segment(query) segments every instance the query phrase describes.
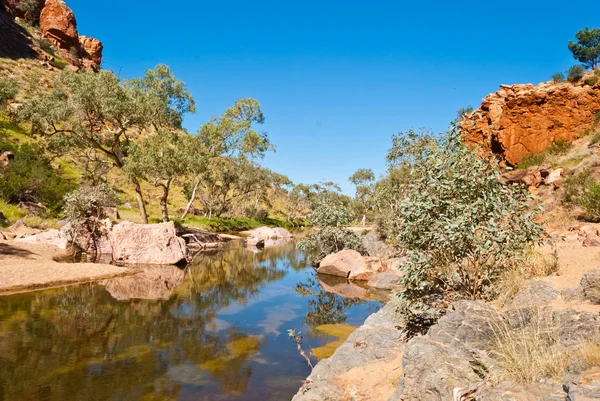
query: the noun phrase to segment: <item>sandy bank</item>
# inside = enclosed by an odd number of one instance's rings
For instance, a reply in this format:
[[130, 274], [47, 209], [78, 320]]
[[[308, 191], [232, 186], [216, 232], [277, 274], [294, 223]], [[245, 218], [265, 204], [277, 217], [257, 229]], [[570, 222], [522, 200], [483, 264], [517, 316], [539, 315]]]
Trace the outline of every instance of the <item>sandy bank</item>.
[[2, 241], [0, 245], [0, 295], [52, 287], [62, 285], [81, 283], [110, 278], [130, 274], [130, 269], [106, 264], [80, 263], [63, 263], [54, 261], [53, 258], [64, 252], [53, 246], [33, 244], [17, 243], [10, 241]]

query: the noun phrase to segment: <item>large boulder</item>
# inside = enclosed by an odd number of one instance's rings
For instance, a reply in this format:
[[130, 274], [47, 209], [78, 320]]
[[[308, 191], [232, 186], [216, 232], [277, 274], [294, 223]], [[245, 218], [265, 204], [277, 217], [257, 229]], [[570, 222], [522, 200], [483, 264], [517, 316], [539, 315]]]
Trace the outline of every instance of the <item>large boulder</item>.
[[596, 268], [596, 269], [585, 273], [581, 281], [581, 287], [583, 291], [585, 298], [595, 304], [600, 304], [600, 268]]
[[73, 12], [63, 0], [47, 0], [40, 16], [40, 28], [43, 34], [56, 46], [62, 49], [70, 50], [71, 47], [79, 48], [80, 45], [75, 16]]
[[136, 264], [157, 264], [168, 265], [177, 264], [187, 259], [187, 250], [185, 242], [183, 238], [177, 236], [174, 224], [172, 222], [156, 224], [137, 224], [129, 222], [123, 222], [114, 226], [109, 234], [109, 238], [112, 248], [112, 253], [114, 261], [121, 263]]
[[328, 255], [321, 261], [317, 273], [342, 277], [354, 280], [368, 281], [372, 279], [378, 274], [387, 270], [388, 266], [378, 258], [374, 257], [364, 257], [358, 252], [354, 250], [343, 250], [336, 253]]
[[346, 278], [348, 278], [352, 270], [358, 270], [363, 262], [362, 259], [362, 255], [358, 252], [354, 250], [343, 250], [336, 253], [328, 255], [320, 262], [317, 272], [321, 274], [331, 275]]
[[277, 227], [273, 228], [264, 226], [250, 231], [250, 237], [253, 238], [261, 239], [265, 240], [270, 239], [290, 239], [294, 236], [287, 230], [283, 228]]
[[101, 64], [102, 58], [103, 44], [97, 39], [80, 35], [79, 37], [79, 41], [81, 48], [85, 54], [93, 63], [95, 68], [99, 68]]

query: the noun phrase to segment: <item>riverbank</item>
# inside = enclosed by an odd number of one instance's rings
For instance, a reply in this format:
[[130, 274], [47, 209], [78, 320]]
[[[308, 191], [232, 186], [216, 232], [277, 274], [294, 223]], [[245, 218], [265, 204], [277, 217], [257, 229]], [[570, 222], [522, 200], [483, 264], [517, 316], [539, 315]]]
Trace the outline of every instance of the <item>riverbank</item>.
[[51, 245], [21, 243], [13, 241], [1, 241], [0, 246], [0, 296], [18, 292], [23, 292], [60, 286], [84, 283], [132, 274], [128, 268], [113, 265], [97, 263], [71, 263], [55, 261], [65, 254], [63, 250]]

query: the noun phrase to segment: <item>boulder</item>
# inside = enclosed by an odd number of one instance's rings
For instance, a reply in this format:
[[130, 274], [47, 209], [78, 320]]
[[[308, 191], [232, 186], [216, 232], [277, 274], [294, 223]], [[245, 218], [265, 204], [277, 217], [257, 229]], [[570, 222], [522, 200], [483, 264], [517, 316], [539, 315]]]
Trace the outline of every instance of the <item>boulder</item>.
[[92, 61], [93, 65], [93, 69], [99, 69], [102, 59], [103, 44], [97, 39], [80, 35], [79, 37], [79, 41], [82, 51], [85, 53], [84, 56]]
[[363, 258], [361, 254], [354, 250], [343, 250], [341, 251], [327, 256], [321, 261], [317, 270], [318, 274], [324, 274], [347, 278], [348, 278], [352, 270], [359, 271], [363, 262]]
[[504, 85], [498, 91], [487, 96], [479, 108], [461, 120], [460, 125], [466, 143], [475, 147], [481, 147], [490, 151], [509, 165], [517, 165], [525, 156], [542, 152], [559, 140], [572, 141], [593, 124], [595, 114], [598, 110], [598, 99], [600, 95], [600, 85], [589, 86], [582, 82], [576, 83], [565, 82], [561, 83], [542, 83], [536, 86], [530, 84], [520, 85]]
[[368, 282], [368, 285], [373, 288], [381, 289], [386, 290], [393, 290], [397, 289], [400, 285], [401, 277], [394, 272], [390, 271], [385, 271], [378, 274]]
[[15, 240], [16, 242], [36, 244], [51, 245], [55, 246], [60, 249], [67, 249], [69, 243], [69, 239], [65, 232], [58, 230], [51, 230], [44, 232]]
[[362, 257], [362, 262], [358, 265], [353, 267], [348, 277], [351, 280], [368, 281], [373, 279], [376, 275], [385, 271], [388, 269], [388, 266], [378, 258], [374, 257]]
[[600, 304], [600, 268], [596, 268], [595, 270], [589, 271], [585, 273], [581, 281], [581, 287], [585, 298], [591, 302], [596, 304]]
[[136, 299], [165, 300], [169, 299], [174, 289], [185, 280], [185, 271], [175, 266], [161, 266], [159, 267], [145, 267], [136, 274], [132, 276], [123, 277], [107, 280], [103, 282], [107, 290], [113, 298], [119, 301], [126, 301], [132, 299]]
[[177, 264], [186, 260], [187, 256], [187, 250], [185, 242], [183, 238], [177, 236], [173, 222], [154, 224], [136, 224], [129, 222], [122, 222], [112, 227], [109, 233], [109, 240], [112, 247], [113, 260], [120, 263], [135, 264], [148, 264], [171, 265]]
[[562, 179], [563, 173], [564, 170], [561, 168], [557, 168], [559, 169], [552, 170], [544, 180], [544, 183], [547, 185], [552, 184], [556, 184]]
[[274, 228], [264, 226], [250, 231], [250, 237], [255, 238], [266, 240], [269, 239], [290, 239], [294, 236], [287, 230], [283, 228], [278, 227]]
[[533, 167], [526, 170], [515, 170], [504, 173], [501, 177], [502, 181], [509, 184], [522, 184], [531, 187], [531, 186], [535, 187], [539, 186], [542, 182], [542, 176], [540, 171], [537, 167]]
[[594, 236], [589, 236], [585, 238], [582, 244], [585, 247], [600, 247], [600, 237], [596, 235], [592, 235]]
[[75, 17], [73, 11], [68, 7], [64, 1], [60, 0], [47, 0], [40, 16], [40, 28], [43, 34], [57, 47], [68, 51], [72, 47], [79, 48], [80, 44]]
[[8, 166], [11, 160], [14, 160], [14, 153], [10, 151], [7, 151], [0, 154], [0, 165], [5, 168]]
[[247, 247], [251, 247], [264, 248], [265, 244], [265, 240], [264, 239], [254, 238], [249, 238], [245, 240], [245, 244]]
[[28, 211], [35, 215], [40, 215], [44, 214], [48, 212], [48, 208], [44, 206], [44, 205], [40, 203], [28, 202], [21, 202], [18, 204], [19, 208], [20, 208]]
[[513, 308], [534, 307], [545, 306], [560, 298], [560, 293], [549, 284], [539, 280], [528, 280], [520, 291], [514, 297], [511, 304]]

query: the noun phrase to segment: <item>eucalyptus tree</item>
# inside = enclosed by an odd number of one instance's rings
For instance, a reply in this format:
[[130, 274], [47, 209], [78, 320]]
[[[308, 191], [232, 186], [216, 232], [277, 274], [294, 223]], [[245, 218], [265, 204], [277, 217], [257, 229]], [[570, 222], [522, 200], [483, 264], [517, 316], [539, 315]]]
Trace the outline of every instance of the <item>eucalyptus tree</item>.
[[[257, 100], [248, 98], [237, 99], [233, 106], [227, 109], [222, 116], [213, 118], [199, 129], [197, 136], [206, 159], [206, 165], [198, 165], [192, 175], [194, 184], [189, 196], [188, 204], [182, 216], [185, 218], [198, 195], [198, 190], [204, 180], [205, 191], [202, 202], [212, 216], [213, 205], [223, 201], [223, 192], [226, 187], [231, 188], [232, 181], [241, 177], [239, 167], [246, 166], [252, 170], [252, 159], [263, 157], [267, 151], [274, 150], [266, 132], [257, 131], [253, 128], [253, 124], [264, 124], [264, 118], [260, 104]], [[219, 182], [225, 183], [221, 188], [220, 194], [213, 193]], [[226, 180], [220, 182], [219, 176]]]
[[600, 66], [600, 28], [595, 28], [589, 29], [587, 26], [585, 29], [578, 31], [575, 35], [577, 39], [577, 42], [569, 41], [568, 46], [573, 55], [573, 57], [589, 68], [594, 69]]
[[374, 203], [373, 201], [375, 185], [375, 176], [372, 170], [361, 168], [356, 171], [348, 180], [355, 185], [356, 191], [355, 198], [353, 204], [353, 208], [357, 214], [362, 214], [362, 225], [365, 226], [366, 214], [373, 210]]
[[[91, 149], [110, 161], [113, 167], [123, 169], [128, 152], [134, 140], [145, 130], [152, 127], [163, 127], [172, 128], [179, 125], [184, 113], [194, 111], [193, 100], [185, 88], [182, 82], [176, 79], [166, 66], [158, 66], [156, 70], [149, 70], [143, 78], [124, 82], [111, 71], [101, 71], [96, 73], [88, 71], [78, 73], [64, 72], [54, 81], [54, 90], [30, 100], [21, 107], [18, 114], [21, 120], [31, 122], [33, 134], [39, 134], [49, 138], [52, 147], [63, 153], [84, 154]], [[147, 215], [139, 177], [130, 174], [130, 180], [134, 186], [142, 221], [147, 224]]]

